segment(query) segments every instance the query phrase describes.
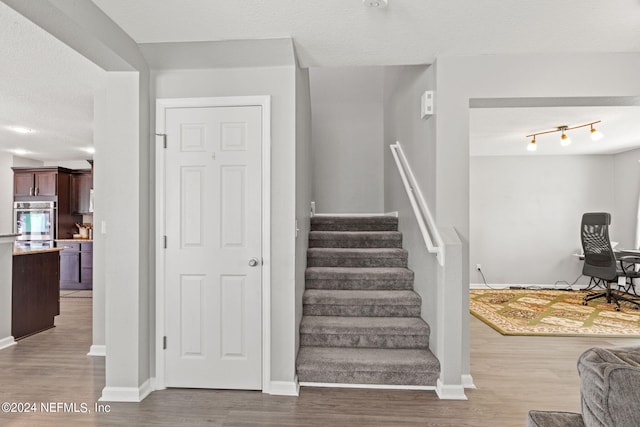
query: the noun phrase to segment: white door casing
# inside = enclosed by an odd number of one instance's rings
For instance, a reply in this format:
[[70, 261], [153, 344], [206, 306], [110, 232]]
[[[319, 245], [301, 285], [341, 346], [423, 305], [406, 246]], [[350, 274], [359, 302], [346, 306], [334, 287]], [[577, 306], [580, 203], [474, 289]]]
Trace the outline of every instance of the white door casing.
[[[268, 165], [269, 153], [268, 97], [255, 99], [233, 98], [158, 100], [158, 132], [166, 135], [167, 147], [157, 159], [158, 197], [157, 203], [163, 214], [158, 216], [158, 236], [167, 239], [167, 249], [158, 248], [156, 388], [178, 387], [260, 389], [267, 391], [269, 380], [269, 278]], [[167, 349], [161, 349], [166, 335]]]

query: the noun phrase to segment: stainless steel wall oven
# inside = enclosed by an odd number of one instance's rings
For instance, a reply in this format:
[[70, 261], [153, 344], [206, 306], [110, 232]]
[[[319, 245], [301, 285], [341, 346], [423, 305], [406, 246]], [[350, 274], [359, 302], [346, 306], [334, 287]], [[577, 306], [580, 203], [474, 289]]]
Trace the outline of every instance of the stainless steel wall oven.
[[54, 246], [55, 235], [56, 209], [56, 202], [52, 201], [30, 201], [28, 202], [14, 202], [14, 232], [20, 235], [16, 238], [16, 246], [24, 248], [49, 248]]

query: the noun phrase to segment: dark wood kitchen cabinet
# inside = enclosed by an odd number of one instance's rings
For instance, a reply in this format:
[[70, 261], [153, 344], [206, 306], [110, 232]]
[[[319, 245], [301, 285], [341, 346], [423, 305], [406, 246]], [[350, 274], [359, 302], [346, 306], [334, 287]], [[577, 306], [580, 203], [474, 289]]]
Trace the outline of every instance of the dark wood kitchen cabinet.
[[59, 299], [59, 265], [58, 250], [52, 249], [43, 251], [23, 252], [13, 255], [12, 284], [12, 322], [11, 326], [12, 336], [16, 339], [20, 339], [44, 330], [54, 327], [54, 317], [60, 314]]
[[14, 200], [22, 200], [37, 199], [42, 200], [45, 198], [58, 196], [59, 189], [62, 189], [62, 193], [65, 193], [65, 185], [68, 189], [70, 176], [69, 171], [62, 168], [21, 168], [15, 167], [13, 170], [13, 190]]
[[60, 289], [92, 289], [93, 246], [92, 242], [82, 242], [57, 241], [56, 247], [65, 249], [60, 254]]
[[93, 178], [91, 170], [75, 170], [71, 177], [71, 210], [72, 214], [87, 214], [91, 213], [90, 206], [90, 196], [93, 185]]

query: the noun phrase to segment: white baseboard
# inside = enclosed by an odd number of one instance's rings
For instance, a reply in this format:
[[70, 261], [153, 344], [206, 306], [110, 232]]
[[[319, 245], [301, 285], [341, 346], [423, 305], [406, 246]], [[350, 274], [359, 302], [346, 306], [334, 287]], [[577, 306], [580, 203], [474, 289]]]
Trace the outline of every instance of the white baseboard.
[[143, 400], [152, 392], [151, 381], [147, 380], [140, 387], [104, 387], [99, 401], [116, 402], [139, 402]]
[[304, 382], [300, 382], [300, 386], [311, 387], [343, 388], [356, 388], [373, 389], [396, 390], [423, 390], [432, 391], [437, 388], [433, 386], [399, 385], [370, 384], [332, 383]]
[[0, 339], [0, 350], [16, 345], [17, 343], [14, 338], [13, 336], [10, 336]]
[[151, 379], [150, 377], [150, 386], [153, 392], [154, 391], [163, 390], [167, 388], [163, 386], [160, 386], [158, 382], [156, 377], [152, 377]]
[[385, 217], [389, 216], [394, 217], [398, 217], [398, 211], [392, 211], [394, 212], [378, 213], [315, 213], [311, 216], [318, 217]]
[[[495, 284], [491, 283], [487, 284], [481, 283], [470, 283], [469, 288], [472, 290], [508, 289], [511, 287], [515, 287], [534, 290], [537, 289], [554, 289], [563, 290], [568, 288], [568, 284]], [[584, 289], [588, 285], [576, 284], [570, 287], [573, 290], [579, 290]]]
[[441, 400], [468, 400], [465, 394], [463, 385], [445, 385], [438, 378], [436, 388], [436, 392], [438, 396]]
[[104, 345], [91, 345], [89, 352], [87, 354], [88, 356], [105, 357], [106, 355], [106, 346]]
[[293, 381], [270, 381], [270, 382], [267, 388], [263, 390], [264, 393], [272, 395], [291, 396], [298, 396], [300, 386], [296, 376]]
[[476, 389], [472, 376], [469, 374], [465, 375], [461, 375], [461, 382], [464, 389]]

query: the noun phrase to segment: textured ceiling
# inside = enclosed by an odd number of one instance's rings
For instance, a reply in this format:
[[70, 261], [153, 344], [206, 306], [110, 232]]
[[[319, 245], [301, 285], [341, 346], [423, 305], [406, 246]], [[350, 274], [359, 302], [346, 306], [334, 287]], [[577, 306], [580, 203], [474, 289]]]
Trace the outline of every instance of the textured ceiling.
[[[556, 107], [534, 108], [472, 108], [470, 112], [470, 155], [475, 156], [526, 155], [612, 154], [640, 147], [640, 106], [599, 106], [597, 107]], [[565, 148], [560, 145], [561, 132], [536, 136], [537, 151], [533, 154], [525, 150], [531, 138], [526, 138], [526, 135], [553, 129], [565, 125], [570, 127], [596, 121], [602, 119], [602, 122], [594, 126], [604, 134], [604, 138], [596, 142], [591, 140], [589, 127], [567, 131], [572, 143]]]
[[450, 55], [511, 54], [585, 52], [640, 52], [640, 2], [636, 0], [516, 0], [390, 0], [387, 9], [366, 8], [361, 0], [187, 0], [92, 0], [138, 43], [258, 39], [292, 37], [302, 66], [346, 66], [432, 63], [437, 56]]
[[[0, 150], [13, 152], [17, 149], [26, 150], [23, 156], [40, 160], [79, 160], [93, 157], [83, 150], [93, 145], [93, 94], [103, 75], [103, 71], [4, 4], [0, 2], [0, 68], [2, 75], [0, 82]], [[34, 133], [24, 135], [8, 130], [8, 126], [18, 126], [34, 129]]]

